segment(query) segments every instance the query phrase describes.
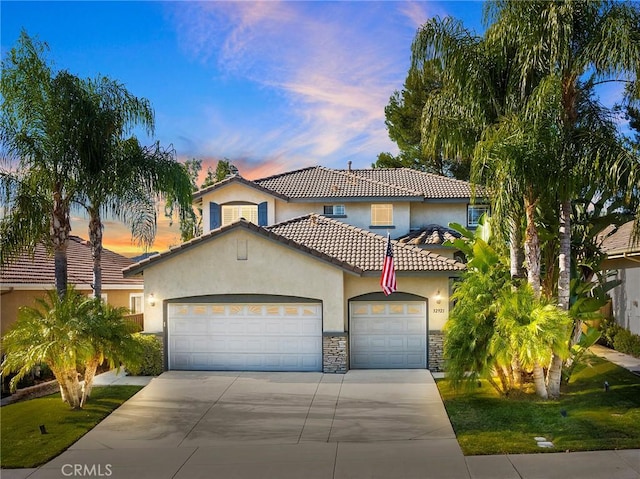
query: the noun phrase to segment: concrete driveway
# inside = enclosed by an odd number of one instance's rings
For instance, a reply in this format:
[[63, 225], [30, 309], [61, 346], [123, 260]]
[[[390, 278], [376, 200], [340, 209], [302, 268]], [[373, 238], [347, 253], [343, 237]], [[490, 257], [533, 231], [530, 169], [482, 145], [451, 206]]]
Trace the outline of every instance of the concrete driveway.
[[319, 373], [278, 373], [168, 372], [161, 375], [76, 443], [66, 452], [29, 476], [33, 478], [63, 478], [75, 465], [100, 466], [104, 473], [108, 469], [112, 478], [282, 478], [347, 478], [351, 477], [454, 478], [468, 477], [466, 466], [432, 376], [428, 371], [351, 371], [345, 375], [326, 375]]

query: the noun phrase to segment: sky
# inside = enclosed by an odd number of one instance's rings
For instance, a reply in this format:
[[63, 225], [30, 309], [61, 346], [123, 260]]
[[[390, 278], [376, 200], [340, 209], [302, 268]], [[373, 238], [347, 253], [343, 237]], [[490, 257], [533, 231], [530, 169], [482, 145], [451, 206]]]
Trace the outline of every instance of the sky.
[[[451, 15], [462, 20], [466, 27], [481, 33], [482, 2], [336, 1], [283, 1], [131, 2], [123, 1], [23, 2], [3, 0], [0, 4], [0, 33], [2, 56], [16, 43], [22, 28], [32, 37], [49, 44], [49, 57], [55, 68], [89, 79], [102, 74], [122, 82], [132, 94], [149, 99], [155, 111], [156, 128], [154, 137], [139, 136], [143, 144], [158, 141], [165, 146], [173, 145], [180, 161], [193, 158], [203, 160], [203, 173], [220, 159], [228, 158], [245, 178], [254, 179], [293, 169], [317, 165], [344, 169], [350, 160], [355, 168], [368, 168], [382, 151], [397, 153], [397, 146], [389, 140], [384, 122], [384, 108], [395, 90], [401, 90], [410, 62], [410, 46], [419, 27], [431, 17]], [[106, 248], [130, 256], [141, 254], [125, 227], [116, 221], [106, 221], [103, 241]], [[158, 234], [152, 250], [163, 250], [180, 242], [177, 225], [170, 226], [161, 213]], [[87, 219], [78, 214], [72, 222], [73, 234], [87, 238]]]

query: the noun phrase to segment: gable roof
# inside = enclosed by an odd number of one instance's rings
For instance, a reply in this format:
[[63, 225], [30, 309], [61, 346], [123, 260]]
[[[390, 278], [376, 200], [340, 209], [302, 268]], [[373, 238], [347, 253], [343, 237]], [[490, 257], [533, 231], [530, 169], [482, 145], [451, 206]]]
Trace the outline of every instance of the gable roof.
[[[11, 285], [15, 287], [22, 285], [55, 285], [55, 271], [54, 258], [43, 245], [37, 245], [33, 257], [28, 253], [23, 253], [0, 269], [0, 281], [5, 285]], [[68, 282], [79, 285], [91, 285], [93, 281], [93, 262], [89, 242], [77, 236], [70, 236], [67, 252], [68, 264]], [[129, 285], [134, 288], [143, 284], [142, 278], [123, 278], [122, 270], [132, 264], [132, 260], [107, 249], [103, 249], [102, 258], [102, 283], [103, 289], [107, 289], [111, 286], [121, 286]]]
[[429, 224], [398, 239], [398, 242], [403, 244], [420, 245], [441, 246], [445, 242], [454, 240], [461, 237], [460, 233], [452, 229], [436, 224]]
[[[194, 200], [232, 182], [239, 182], [287, 201], [303, 200], [381, 198], [408, 201], [439, 200], [446, 199], [468, 199], [472, 197], [472, 185], [468, 182], [406, 168], [357, 169], [351, 170], [332, 169], [320, 166], [315, 166], [283, 173], [251, 181], [235, 175], [195, 193]], [[482, 191], [479, 187], [476, 192], [481, 195]]]
[[602, 233], [607, 235], [603, 240], [601, 246], [602, 251], [608, 255], [609, 257], [614, 256], [640, 252], [640, 241], [632, 242], [634, 221], [632, 220], [618, 227], [617, 229], [614, 228]]
[[[209, 232], [201, 236], [130, 266], [123, 271], [125, 277], [137, 274], [156, 263], [216, 238], [234, 229], [244, 228], [293, 248], [348, 271], [358, 274], [382, 270], [386, 241], [385, 237], [315, 214], [310, 214], [268, 227], [260, 227], [243, 219]], [[462, 271], [465, 266], [458, 262], [416, 247], [405, 245], [392, 241], [394, 248], [394, 262], [397, 271]]]

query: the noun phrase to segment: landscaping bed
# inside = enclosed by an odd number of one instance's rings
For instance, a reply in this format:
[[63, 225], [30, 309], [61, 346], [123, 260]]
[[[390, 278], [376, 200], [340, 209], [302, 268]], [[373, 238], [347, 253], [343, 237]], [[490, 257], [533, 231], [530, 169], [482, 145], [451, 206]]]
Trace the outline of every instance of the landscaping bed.
[[[62, 402], [59, 393], [43, 397], [4, 406], [0, 411], [1, 416], [0, 445], [1, 454], [0, 468], [18, 468], [35, 467], [52, 459], [64, 451], [114, 410], [140, 390], [141, 386], [109, 386], [94, 388], [90, 399], [83, 410], [71, 410], [68, 405]], [[42, 424], [45, 428], [47, 433], [43, 435], [39, 429]]]
[[[500, 397], [486, 381], [481, 382], [481, 386], [468, 390], [455, 391], [448, 380], [444, 379], [437, 383], [459, 443], [465, 455], [504, 454], [640, 448], [640, 378], [632, 373], [592, 354], [588, 354], [577, 367], [569, 384], [563, 388], [561, 399], [557, 401], [541, 400], [532, 393], [509, 398]], [[538, 444], [542, 437], [554, 446], [542, 448]], [[605, 380], [609, 386], [605, 391]]]

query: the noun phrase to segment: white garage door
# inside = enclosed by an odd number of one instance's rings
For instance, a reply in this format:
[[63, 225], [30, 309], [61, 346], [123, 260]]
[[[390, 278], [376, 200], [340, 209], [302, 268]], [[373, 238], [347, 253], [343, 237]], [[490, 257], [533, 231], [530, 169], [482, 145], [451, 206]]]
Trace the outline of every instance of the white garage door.
[[241, 370], [264, 371], [322, 371], [322, 310], [320, 304], [305, 303], [295, 304], [254, 303], [206, 304], [181, 303], [168, 305], [168, 369], [191, 370]]
[[402, 302], [360, 302], [352, 301], [350, 305], [350, 340], [351, 352], [350, 356], [352, 368], [373, 369], [388, 369], [427, 368], [427, 336], [426, 303], [422, 301]]

